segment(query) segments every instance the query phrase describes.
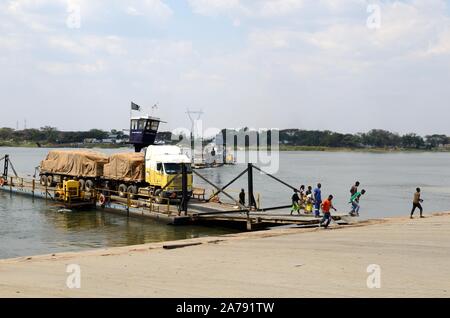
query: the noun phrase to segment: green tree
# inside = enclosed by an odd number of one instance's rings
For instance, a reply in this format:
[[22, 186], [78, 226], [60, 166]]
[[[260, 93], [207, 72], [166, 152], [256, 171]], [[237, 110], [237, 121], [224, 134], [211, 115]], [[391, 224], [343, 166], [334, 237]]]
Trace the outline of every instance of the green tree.
[[424, 139], [416, 134], [412, 133], [401, 136], [401, 140], [402, 146], [405, 148], [414, 148], [418, 149], [423, 147], [425, 144]]
[[434, 148], [442, 146], [450, 143], [449, 137], [448, 137], [445, 135], [433, 134], [435, 135], [429, 135], [425, 137], [426, 143], [429, 148]]
[[57, 141], [59, 133], [57, 129], [57, 128], [49, 126], [45, 126], [40, 128], [41, 131], [44, 135], [45, 140], [48, 142], [53, 143]]
[[362, 135], [362, 143], [367, 146], [378, 147], [397, 147], [401, 145], [401, 137], [397, 134], [385, 130], [377, 129], [373, 129], [367, 133]]
[[88, 131], [86, 139], [87, 138], [93, 138], [101, 140], [102, 139], [106, 139], [108, 136], [109, 135], [108, 132], [102, 130], [96, 129], [92, 129]]

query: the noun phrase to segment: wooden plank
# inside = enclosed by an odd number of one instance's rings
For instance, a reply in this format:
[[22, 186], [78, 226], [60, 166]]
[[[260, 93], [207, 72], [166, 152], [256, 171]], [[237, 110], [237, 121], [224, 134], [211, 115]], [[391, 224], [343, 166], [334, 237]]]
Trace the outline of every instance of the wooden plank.
[[179, 244], [163, 245], [163, 248], [166, 249], [170, 250], [173, 249], [182, 248], [187, 247], [200, 245], [203, 243], [199, 242], [196, 242], [198, 243], [193, 243]]

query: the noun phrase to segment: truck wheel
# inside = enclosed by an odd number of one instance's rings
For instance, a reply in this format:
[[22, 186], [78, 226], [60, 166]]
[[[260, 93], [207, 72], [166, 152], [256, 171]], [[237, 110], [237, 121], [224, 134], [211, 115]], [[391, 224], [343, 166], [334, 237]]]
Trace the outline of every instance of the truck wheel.
[[135, 199], [136, 195], [137, 195], [138, 191], [137, 187], [134, 185], [130, 185], [127, 190], [130, 195], [131, 200], [132, 199]]
[[124, 184], [120, 184], [118, 188], [119, 196], [123, 198], [127, 197], [127, 192], [128, 190], [126, 185]]
[[163, 202], [162, 195], [162, 190], [160, 189], [156, 189], [158, 190], [155, 190], [154, 194], [156, 203], [161, 204]]
[[47, 187], [52, 187], [53, 183], [53, 177], [52, 175], [48, 175], [46, 178], [46, 183]]
[[95, 186], [94, 182], [91, 180], [87, 180], [85, 184], [85, 191], [89, 192], [93, 190], [94, 190]]
[[85, 189], [85, 185], [86, 181], [83, 179], [79, 179], [78, 181], [80, 185], [80, 191], [84, 191]]
[[41, 175], [40, 178], [40, 184], [43, 186], [45, 186], [47, 182], [47, 177], [45, 175]]

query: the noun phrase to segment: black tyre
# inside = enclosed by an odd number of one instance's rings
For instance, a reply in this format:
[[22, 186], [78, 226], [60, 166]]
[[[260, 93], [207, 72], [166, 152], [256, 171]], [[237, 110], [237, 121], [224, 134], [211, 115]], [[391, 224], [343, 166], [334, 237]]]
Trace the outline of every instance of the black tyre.
[[89, 192], [94, 190], [95, 189], [95, 185], [93, 181], [91, 180], [87, 180], [85, 183], [85, 191]]
[[128, 188], [127, 187], [125, 184], [120, 184], [118, 188], [119, 196], [123, 198], [127, 197]]
[[85, 189], [85, 185], [86, 181], [83, 179], [79, 179], [78, 181], [80, 185], [80, 191], [84, 191]]
[[137, 186], [133, 185], [130, 185], [127, 189], [128, 193], [130, 194], [130, 198], [133, 199], [135, 199], [137, 195], [138, 191], [138, 190]]
[[162, 194], [162, 190], [160, 189], [156, 189], [158, 190], [155, 190], [154, 194], [156, 203], [160, 204], [163, 203]]
[[47, 187], [52, 187], [53, 183], [53, 177], [52, 175], [48, 175], [46, 178], [46, 183]]

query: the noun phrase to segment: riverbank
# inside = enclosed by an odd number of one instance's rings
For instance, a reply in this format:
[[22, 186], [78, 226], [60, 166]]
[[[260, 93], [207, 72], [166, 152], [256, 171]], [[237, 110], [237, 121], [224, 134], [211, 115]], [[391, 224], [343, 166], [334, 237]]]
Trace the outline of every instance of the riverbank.
[[403, 148], [362, 148], [340, 147], [332, 147], [310, 146], [298, 146], [280, 145], [280, 151], [301, 151], [305, 152], [309, 151], [322, 152], [350, 152], [373, 153], [424, 153], [428, 152], [433, 153], [446, 152], [450, 152], [450, 148], [439, 148], [425, 149]]
[[27, 148], [72, 148], [76, 149], [80, 148], [87, 149], [97, 148], [108, 149], [114, 149], [126, 147], [130, 146], [126, 144], [102, 143], [98, 143], [86, 144], [81, 143], [61, 144], [40, 144], [33, 142], [22, 142], [18, 143], [14, 142], [0, 142], [0, 147], [4, 147]]
[[[298, 146], [280, 145], [278, 150], [282, 152], [344, 152], [376, 153], [445, 153], [450, 152], [450, 148], [417, 149], [411, 148], [362, 148], [340, 147], [305, 146]], [[105, 149], [131, 148], [128, 144], [95, 143], [97, 144], [39, 144], [31, 142], [14, 143], [10, 142], [0, 142], [0, 147], [34, 148], [59, 148], [90, 149], [94, 148]], [[249, 151], [257, 151], [257, 148], [250, 147]], [[240, 147], [235, 150], [245, 151], [245, 148]], [[268, 151], [264, 148], [260, 148], [261, 151]]]
[[[331, 229], [278, 229], [270, 231], [237, 234], [180, 241], [98, 250], [83, 252], [20, 258], [0, 261], [0, 297], [219, 297], [450, 297], [450, 214], [437, 214], [423, 219], [394, 218], [370, 221], [346, 227], [335, 226]], [[66, 267], [70, 264], [78, 264], [81, 269], [81, 289], [68, 289], [66, 285]], [[381, 268], [381, 289], [367, 289], [367, 267], [371, 264], [378, 264]], [[163, 246], [172, 246], [180, 244], [196, 244], [185, 248], [164, 249]]]

